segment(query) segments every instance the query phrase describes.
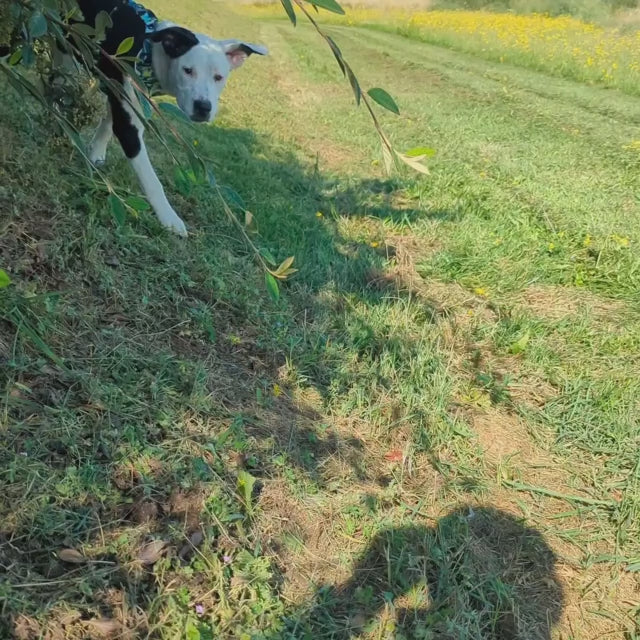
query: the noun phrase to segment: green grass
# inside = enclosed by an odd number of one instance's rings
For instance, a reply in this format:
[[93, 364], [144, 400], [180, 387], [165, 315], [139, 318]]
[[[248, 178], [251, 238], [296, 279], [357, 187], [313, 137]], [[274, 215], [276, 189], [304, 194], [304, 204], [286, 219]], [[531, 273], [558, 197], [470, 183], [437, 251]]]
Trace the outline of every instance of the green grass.
[[[192, 233], [186, 243], [165, 233], [147, 212], [119, 224], [110, 213], [105, 194], [67, 145], [47, 136], [48, 126], [33, 104], [16, 111], [12, 92], [0, 100], [0, 264], [14, 284], [0, 293], [0, 484], [0, 637], [54, 637], [230, 638], [553, 638], [638, 637], [639, 487], [640, 208], [637, 201], [639, 99], [377, 32], [331, 27], [331, 31], [366, 86], [384, 86], [397, 98], [403, 116], [380, 115], [399, 148], [425, 144], [438, 149], [428, 177], [382, 175], [376, 139], [364, 110], [357, 110], [330, 54], [309, 28], [292, 29], [286, 21], [254, 22], [217, 5], [207, 11], [191, 0], [180, 9], [158, 2], [156, 12], [218, 35], [265, 42], [273, 54], [250, 62], [231, 81], [217, 126], [193, 129], [178, 125], [214, 163], [217, 181], [239, 194], [256, 220], [255, 242], [280, 260], [294, 254], [299, 271], [272, 303], [256, 260], [209, 190], [198, 185], [183, 193], [172, 184], [173, 169], [156, 142], [149, 143], [155, 164]], [[121, 151], [111, 148], [107, 175], [122, 192], [139, 193]], [[154, 554], [146, 545], [154, 539], [167, 543]]]

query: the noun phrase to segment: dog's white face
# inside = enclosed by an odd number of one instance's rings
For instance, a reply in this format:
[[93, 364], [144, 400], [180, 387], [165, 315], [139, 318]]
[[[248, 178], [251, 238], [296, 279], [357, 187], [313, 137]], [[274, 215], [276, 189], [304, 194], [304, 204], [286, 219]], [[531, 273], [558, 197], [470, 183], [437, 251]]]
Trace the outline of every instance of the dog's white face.
[[152, 58], [154, 70], [162, 89], [175, 97], [179, 107], [192, 120], [198, 122], [212, 122], [217, 113], [219, 98], [231, 72], [241, 66], [250, 54], [267, 55], [267, 48], [237, 40], [218, 41], [202, 34], [197, 34], [168, 23], [160, 23], [156, 31], [151, 38], [154, 43]]

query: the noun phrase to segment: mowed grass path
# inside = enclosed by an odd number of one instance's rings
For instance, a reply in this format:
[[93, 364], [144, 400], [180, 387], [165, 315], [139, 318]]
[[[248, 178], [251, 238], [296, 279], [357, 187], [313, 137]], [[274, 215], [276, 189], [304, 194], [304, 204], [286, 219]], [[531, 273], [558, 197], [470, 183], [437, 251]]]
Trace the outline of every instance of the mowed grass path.
[[[640, 203], [640, 100], [377, 32], [333, 26], [330, 30], [366, 86], [383, 86], [397, 98], [403, 116], [380, 115], [399, 148], [425, 144], [436, 149], [429, 177], [384, 177], [372, 128], [363, 110], [358, 111], [332, 57], [312, 31], [281, 20], [257, 21], [190, 0], [178, 9], [163, 0], [151, 6], [158, 14], [221, 37], [242, 37], [269, 45], [271, 57], [251, 60], [230, 82], [216, 128], [182, 129], [214, 163], [217, 180], [241, 195], [259, 227], [256, 243], [281, 259], [294, 254], [299, 270], [275, 304], [266, 296], [262, 272], [213, 197], [201, 186], [171, 196], [193, 232], [187, 243], [166, 235], [148, 214], [119, 225], [110, 217], [104, 192], [86, 180], [79, 160], [63, 145], [35, 146], [45, 129], [34, 110], [16, 113], [12, 97], [0, 101], [1, 263], [15, 283], [0, 299], [2, 375], [0, 630], [18, 637], [270, 638], [637, 638], [640, 492]], [[113, 148], [108, 167], [114, 184], [138, 193], [122, 154]], [[152, 143], [158, 169], [170, 187], [173, 168]]]

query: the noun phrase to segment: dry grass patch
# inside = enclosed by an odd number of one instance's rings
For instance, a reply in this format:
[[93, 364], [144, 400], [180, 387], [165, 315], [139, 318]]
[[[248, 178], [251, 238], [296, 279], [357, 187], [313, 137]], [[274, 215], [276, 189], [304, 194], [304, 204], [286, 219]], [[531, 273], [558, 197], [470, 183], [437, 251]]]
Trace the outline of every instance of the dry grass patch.
[[550, 321], [563, 320], [583, 313], [593, 317], [594, 319], [611, 321], [620, 316], [625, 307], [623, 303], [613, 300], [603, 298], [586, 290], [565, 287], [546, 285], [537, 285], [527, 288], [521, 295], [521, 305], [534, 315]]

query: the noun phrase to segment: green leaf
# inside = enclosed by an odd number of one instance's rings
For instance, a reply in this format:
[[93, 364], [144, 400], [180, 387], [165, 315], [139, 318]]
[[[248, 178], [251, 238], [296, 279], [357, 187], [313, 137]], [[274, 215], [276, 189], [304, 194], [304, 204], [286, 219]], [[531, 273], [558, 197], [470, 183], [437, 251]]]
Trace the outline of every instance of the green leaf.
[[436, 154], [436, 150], [432, 148], [424, 147], [415, 147], [405, 152], [405, 156], [410, 158], [414, 158], [418, 157], [422, 158], [431, 157]]
[[161, 102], [157, 104], [158, 108], [165, 113], [191, 125], [193, 124], [187, 115], [176, 105], [172, 103], [168, 102]]
[[196, 153], [192, 152], [193, 153], [189, 153], [189, 160], [196, 183], [204, 183], [207, 176], [207, 169], [203, 160]]
[[89, 25], [85, 23], [76, 23], [71, 26], [71, 31], [76, 33], [83, 37], [89, 39], [95, 37], [96, 33], [94, 28]]
[[265, 274], [265, 279], [267, 290], [270, 296], [274, 302], [278, 302], [280, 295], [279, 286], [274, 276], [271, 273], [267, 272]]
[[381, 88], [373, 88], [368, 91], [368, 95], [377, 103], [381, 106], [390, 111], [398, 115], [400, 114], [399, 109], [395, 101], [391, 96], [391, 95]]
[[17, 49], [17, 50], [13, 52], [13, 53], [9, 59], [9, 64], [12, 66], [16, 65], [21, 59], [22, 57], [22, 49]]
[[530, 339], [530, 332], [526, 331], [516, 342], [512, 344], [509, 350], [511, 354], [516, 355], [524, 351]]
[[109, 13], [103, 10], [98, 13], [96, 17], [95, 22], [96, 39], [100, 41], [104, 40], [105, 36], [106, 29], [112, 27], [113, 23]]
[[138, 196], [131, 196], [127, 197], [125, 201], [127, 206], [128, 206], [138, 213], [150, 210], [151, 208], [148, 202], [144, 199]]
[[265, 248], [261, 248], [259, 252], [262, 256], [270, 265], [274, 266], [277, 264], [276, 260], [269, 250], [269, 249]]
[[348, 78], [352, 88], [356, 101], [356, 102], [359, 107], [361, 100], [361, 89], [358, 81], [355, 75], [349, 66], [349, 65], [343, 62], [345, 72]]
[[342, 53], [340, 49], [333, 39], [329, 36], [324, 36], [331, 49], [338, 63], [344, 76], [346, 74], [345, 65], [343, 60]]
[[255, 485], [256, 478], [244, 470], [239, 472], [237, 480], [237, 486], [239, 492], [243, 498], [247, 512], [247, 513], [251, 514], [253, 510], [252, 499], [253, 489]]
[[134, 37], [127, 37], [121, 42], [116, 51], [116, 56], [124, 55], [130, 51], [134, 44]]
[[148, 98], [140, 92], [141, 91], [136, 90], [136, 94], [141, 107], [142, 113], [145, 120], [150, 120], [153, 114], [153, 110], [150, 102]]
[[296, 16], [291, 0], [280, 0], [288, 16], [294, 27], [295, 27], [297, 21]]
[[334, 0], [306, 0], [308, 2], [316, 7], [320, 7], [337, 14], [344, 15], [345, 13], [344, 9]]
[[184, 196], [190, 195], [192, 188], [192, 182], [190, 178], [189, 173], [177, 165], [175, 168], [175, 181], [176, 187], [180, 193]]
[[121, 226], [125, 223], [126, 217], [126, 210], [125, 206], [122, 201], [118, 196], [114, 194], [110, 194], [108, 198], [109, 205], [112, 213], [118, 225]]
[[246, 207], [244, 202], [240, 195], [233, 189], [227, 185], [223, 185], [220, 189], [221, 194], [226, 200], [228, 205], [232, 205], [241, 209], [244, 211], [247, 207]]
[[33, 48], [30, 44], [26, 44], [22, 46], [22, 62], [24, 66], [29, 67], [33, 66], [35, 60], [35, 56]]
[[48, 31], [48, 24], [46, 19], [44, 15], [39, 11], [35, 11], [31, 16], [28, 23], [28, 29], [30, 34], [32, 38], [38, 38], [44, 36]]
[[190, 619], [186, 625], [185, 634], [186, 640], [201, 640], [201, 636], [200, 632], [194, 623]]
[[7, 273], [4, 270], [0, 269], [0, 289], [8, 287], [11, 282], [11, 280]]

